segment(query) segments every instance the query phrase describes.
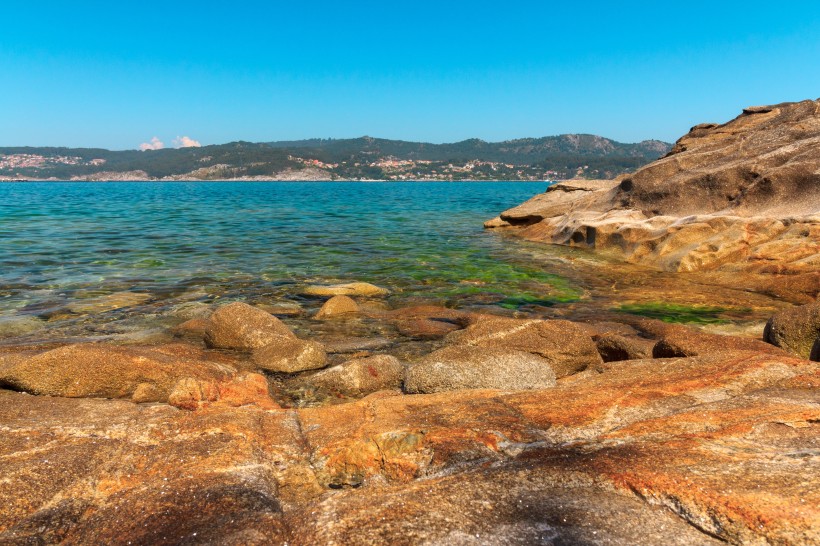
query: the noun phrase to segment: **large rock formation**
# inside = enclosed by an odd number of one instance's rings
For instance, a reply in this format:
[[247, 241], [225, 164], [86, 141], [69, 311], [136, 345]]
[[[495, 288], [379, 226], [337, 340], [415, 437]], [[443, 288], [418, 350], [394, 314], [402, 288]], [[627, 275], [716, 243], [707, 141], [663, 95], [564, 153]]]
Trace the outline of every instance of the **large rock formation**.
[[725, 124], [700, 124], [679, 140], [667, 156], [618, 181], [571, 181], [550, 187], [548, 191], [486, 223], [487, 227], [518, 226], [520, 235], [533, 240], [599, 249], [630, 261], [670, 271], [729, 271], [768, 276], [769, 284], [782, 283], [812, 299], [820, 292], [820, 101], [806, 101], [745, 109], [739, 117]]
[[[260, 376], [252, 374], [241, 380], [242, 394], [227, 404], [199, 404], [196, 381], [186, 381], [180, 410], [165, 404], [135, 404], [130, 401], [40, 396], [0, 389], [0, 543], [5, 544], [508, 544], [815, 544], [820, 542], [820, 398], [820, 364], [787, 356], [769, 345], [769, 353], [752, 343], [726, 343], [716, 353], [682, 358], [634, 360], [604, 364], [558, 381], [555, 387], [532, 391], [462, 390], [421, 396], [380, 391], [356, 402], [303, 409], [280, 409], [268, 399]], [[685, 331], [648, 322], [642, 331], [685, 337]], [[9, 366], [27, 357], [26, 350], [1, 349]], [[696, 352], [707, 340], [694, 334]], [[64, 372], [82, 378], [82, 369]], [[451, 345], [454, 352], [469, 345]]]

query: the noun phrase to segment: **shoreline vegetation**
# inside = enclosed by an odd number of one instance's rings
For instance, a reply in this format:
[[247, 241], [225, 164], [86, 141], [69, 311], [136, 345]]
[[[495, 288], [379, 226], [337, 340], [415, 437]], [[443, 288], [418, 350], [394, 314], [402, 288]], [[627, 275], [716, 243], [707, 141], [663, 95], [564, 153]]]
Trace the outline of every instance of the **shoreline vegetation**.
[[[0, 543], [27, 543], [414, 544], [530, 544], [546, 542], [629, 545], [820, 544], [820, 299], [820, 100], [749, 108], [729, 123], [698, 125], [676, 143], [668, 155], [616, 180], [559, 183], [484, 224], [496, 234], [577, 249], [560, 255], [559, 266], [601, 280], [617, 305], [608, 313], [585, 305], [602, 294], [589, 290], [553, 308], [534, 297], [491, 308], [459, 309], [415, 298], [394, 300], [394, 288], [351, 279], [300, 286], [310, 311], [261, 297], [209, 303], [188, 302], [154, 337], [122, 342], [0, 343], [0, 456], [5, 468], [0, 486]], [[109, 312], [112, 304], [139, 307], [148, 299], [128, 293], [98, 298], [83, 310]], [[726, 329], [733, 317], [756, 318], [741, 331]], [[664, 282], [644, 282], [640, 272], [654, 270]], [[460, 279], [468, 289], [483, 290], [475, 279]], [[608, 255], [596, 266], [583, 253]]]

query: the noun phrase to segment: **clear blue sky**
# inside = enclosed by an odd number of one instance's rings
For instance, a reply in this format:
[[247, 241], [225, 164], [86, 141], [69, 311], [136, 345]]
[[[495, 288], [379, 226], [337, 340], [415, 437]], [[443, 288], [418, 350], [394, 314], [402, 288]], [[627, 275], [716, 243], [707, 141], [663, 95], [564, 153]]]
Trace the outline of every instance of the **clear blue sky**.
[[155, 136], [169, 145], [176, 136], [188, 136], [205, 144], [364, 135], [445, 143], [473, 137], [491, 140], [570, 133], [594, 133], [627, 142], [655, 138], [673, 141], [695, 123], [732, 119], [744, 106], [820, 97], [820, 1], [750, 2], [746, 1], [632, 2], [415, 1], [119, 2], [5, 0], [0, 8], [0, 145], [50, 145], [134, 148]]

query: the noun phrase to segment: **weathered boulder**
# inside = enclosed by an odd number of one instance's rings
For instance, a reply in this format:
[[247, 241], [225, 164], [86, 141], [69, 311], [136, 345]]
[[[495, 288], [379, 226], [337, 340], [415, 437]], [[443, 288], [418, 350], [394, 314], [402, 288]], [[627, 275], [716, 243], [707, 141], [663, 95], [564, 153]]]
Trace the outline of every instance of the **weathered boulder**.
[[817, 355], [813, 355], [814, 348], [820, 340], [820, 302], [804, 305], [781, 311], [770, 318], [766, 325], [763, 335], [764, 340], [791, 353], [801, 357], [817, 360]]
[[0, 366], [0, 386], [34, 394], [67, 397], [131, 398], [138, 402], [165, 402], [179, 380], [188, 379], [216, 383], [231, 379], [237, 370], [229, 365], [204, 360], [202, 354], [191, 355], [186, 347], [170, 346], [163, 350], [150, 347], [113, 346], [98, 344], [74, 344], [15, 359], [11, 366]]
[[349, 360], [337, 365], [319, 371], [314, 374], [299, 379], [299, 384], [305, 387], [309, 387], [331, 395], [340, 395], [346, 397], [361, 397], [377, 391], [393, 389], [400, 389], [404, 375], [404, 367], [397, 358], [387, 355], [375, 355], [369, 357]]
[[296, 339], [296, 337], [287, 326], [278, 319], [265, 311], [240, 302], [234, 302], [217, 309], [210, 317], [210, 327], [205, 333], [204, 341], [209, 347], [216, 348], [250, 351], [270, 344], [279, 341], [283, 338]]
[[341, 295], [346, 296], [381, 297], [389, 294], [389, 290], [364, 282], [354, 282], [352, 283], [329, 285], [312, 285], [305, 288], [303, 293], [312, 296], [337, 296]]
[[354, 314], [358, 314], [360, 310], [358, 305], [352, 298], [342, 295], [334, 296], [325, 303], [313, 318], [320, 319], [325, 319]]
[[523, 351], [504, 348], [467, 346], [447, 346], [430, 354], [408, 367], [404, 381], [404, 391], [410, 393], [430, 393], [468, 389], [490, 389], [513, 390], [539, 389], [553, 387], [556, 383], [555, 373], [548, 360]]
[[302, 340], [295, 338], [278, 337], [266, 345], [255, 350], [252, 355], [252, 360], [259, 369], [271, 372], [292, 373], [321, 368], [327, 364], [327, 356], [323, 346], [314, 341]]
[[527, 320], [485, 315], [475, 317], [475, 323], [465, 329], [448, 335], [446, 339], [449, 343], [458, 345], [524, 351], [545, 359], [558, 378], [570, 375], [602, 362], [595, 344], [587, 333], [574, 323], [564, 320]]

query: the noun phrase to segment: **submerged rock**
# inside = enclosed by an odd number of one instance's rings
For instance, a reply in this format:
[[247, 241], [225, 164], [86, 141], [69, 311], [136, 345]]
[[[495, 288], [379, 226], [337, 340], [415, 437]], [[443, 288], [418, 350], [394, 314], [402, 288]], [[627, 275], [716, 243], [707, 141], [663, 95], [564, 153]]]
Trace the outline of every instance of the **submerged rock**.
[[70, 312], [77, 314], [92, 314], [105, 312], [140, 305], [152, 299], [151, 294], [122, 291], [94, 298], [82, 300], [69, 304], [66, 309]]
[[327, 285], [312, 285], [305, 288], [303, 293], [312, 296], [353, 296], [376, 297], [385, 296], [389, 294], [388, 290], [369, 283], [361, 282], [354, 282], [354, 283]]
[[42, 321], [32, 316], [11, 316], [9, 317], [0, 317], [0, 339], [21, 336], [36, 332], [44, 329], [45, 325]]
[[359, 306], [352, 298], [342, 295], [331, 297], [313, 317], [317, 319], [325, 319], [356, 314], [360, 312]]
[[409, 393], [430, 393], [468, 389], [526, 390], [553, 387], [556, 383], [556, 376], [548, 360], [523, 351], [497, 348], [466, 346], [452, 346], [435, 351], [408, 367], [404, 382], [404, 390]]
[[782, 311], [776, 314], [767, 322], [763, 335], [765, 341], [803, 358], [810, 358], [818, 361], [818, 357], [814, 350], [820, 340], [820, 302], [796, 307]]

